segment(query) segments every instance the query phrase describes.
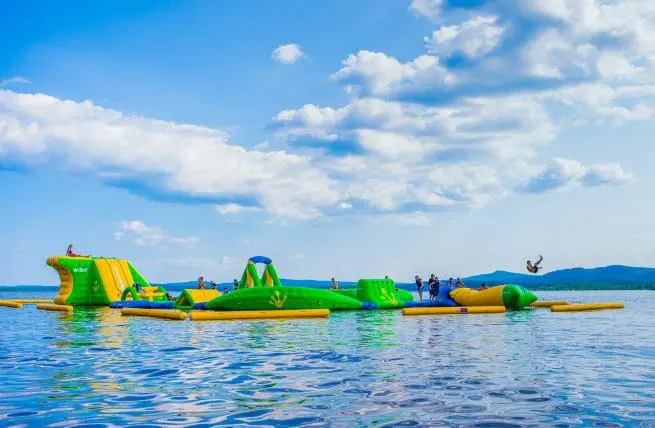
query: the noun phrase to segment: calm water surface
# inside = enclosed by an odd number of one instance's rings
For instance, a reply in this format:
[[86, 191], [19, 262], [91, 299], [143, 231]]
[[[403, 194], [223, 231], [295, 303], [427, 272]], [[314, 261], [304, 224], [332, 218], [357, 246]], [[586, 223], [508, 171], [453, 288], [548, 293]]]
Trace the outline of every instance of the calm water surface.
[[[21, 310], [0, 308], [0, 426], [275, 426], [603, 426], [655, 426], [655, 292], [561, 292], [539, 293], [542, 300], [566, 299], [572, 302], [624, 301], [624, 310], [583, 313], [553, 313], [543, 309], [504, 314], [403, 317], [400, 311], [381, 311], [334, 313], [329, 319], [239, 322], [177, 322], [120, 316], [120, 311], [105, 309], [76, 309], [72, 315], [41, 311], [28, 304]], [[3, 293], [0, 298], [26, 297], [28, 293]]]

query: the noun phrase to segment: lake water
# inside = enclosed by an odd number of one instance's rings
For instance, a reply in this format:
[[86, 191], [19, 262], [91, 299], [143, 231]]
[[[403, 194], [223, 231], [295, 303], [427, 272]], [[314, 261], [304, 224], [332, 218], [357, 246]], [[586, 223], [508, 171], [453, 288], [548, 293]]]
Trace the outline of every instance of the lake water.
[[[399, 310], [333, 313], [329, 319], [232, 322], [178, 322], [122, 316], [116, 309], [76, 309], [72, 315], [37, 310], [33, 305], [25, 305], [22, 310], [0, 308], [0, 426], [264, 426], [323, 426], [346, 427], [369, 426], [655, 426], [655, 291], [587, 292], [540, 292], [540, 299], [579, 302], [624, 301], [626, 309], [580, 313], [552, 313], [546, 309], [501, 314], [403, 317]], [[0, 292], [0, 298], [53, 297], [29, 293]]]

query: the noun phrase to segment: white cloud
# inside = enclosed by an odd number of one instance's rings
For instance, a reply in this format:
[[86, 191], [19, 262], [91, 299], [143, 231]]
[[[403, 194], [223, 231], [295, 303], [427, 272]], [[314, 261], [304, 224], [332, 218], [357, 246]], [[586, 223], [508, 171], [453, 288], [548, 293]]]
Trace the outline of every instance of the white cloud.
[[[554, 135], [554, 128], [543, 105], [528, 96], [510, 96], [502, 98], [472, 98], [444, 107], [429, 107], [371, 98], [353, 100], [350, 104], [338, 109], [302, 106], [299, 110], [286, 110], [272, 119], [277, 126], [284, 126], [277, 132], [280, 138], [297, 137], [321, 138], [329, 134], [335, 140], [352, 141], [369, 153], [394, 158], [399, 156], [410, 161], [424, 160], [428, 156], [433, 154], [438, 158], [457, 161], [466, 156], [488, 159], [495, 157], [505, 159], [532, 155], [532, 149], [551, 139]], [[310, 119], [304, 112], [309, 110], [315, 113]]]
[[652, 41], [655, 36], [655, 4], [649, 1], [631, 0], [609, 2], [594, 0], [524, 0], [524, 6], [527, 11], [560, 21], [556, 28], [546, 28], [539, 38], [529, 45], [526, 52], [533, 73], [545, 76], [560, 77], [574, 77], [581, 72], [586, 76], [593, 77], [598, 73], [601, 78], [619, 78], [628, 79], [637, 77], [644, 78], [644, 70], [634, 62], [651, 62], [655, 49]]
[[554, 100], [572, 109], [575, 113], [576, 118], [580, 121], [601, 122], [609, 120], [615, 123], [638, 120], [649, 120], [655, 118], [655, 85], [627, 85], [613, 86], [603, 83], [588, 83], [552, 91], [545, 93], [540, 96], [543, 100]]
[[422, 55], [407, 63], [403, 64], [396, 59], [383, 53], [362, 50], [355, 54], [349, 55], [347, 59], [342, 62], [343, 67], [331, 76], [330, 78], [343, 82], [352, 90], [358, 88], [366, 94], [377, 96], [391, 96], [397, 93], [452, 87], [457, 80], [455, 74], [450, 73], [447, 69], [440, 64], [438, 56]]
[[295, 62], [299, 59], [305, 55], [298, 44], [285, 44], [280, 46], [273, 50], [271, 57], [275, 60], [283, 64], [290, 64]]
[[432, 20], [436, 19], [439, 15], [444, 2], [444, 0], [412, 0], [410, 4], [409, 9], [415, 14]]
[[256, 200], [263, 209], [275, 215], [307, 218], [318, 215], [320, 207], [335, 207], [339, 201], [339, 194], [334, 188], [335, 183], [321, 170], [313, 166], [311, 158], [287, 153], [283, 151], [249, 151], [239, 146], [228, 144], [228, 134], [209, 128], [127, 115], [97, 106], [88, 101], [82, 102], [66, 101], [42, 94], [26, 94], [0, 90], [0, 160], [4, 158], [30, 166], [50, 164], [89, 174], [104, 180], [138, 181], [162, 191], [194, 197], [213, 198], [247, 198]]
[[29, 84], [32, 82], [31, 81], [23, 77], [19, 76], [15, 76], [4, 80], [0, 80], [0, 87], [7, 86], [14, 84]]
[[541, 171], [527, 182], [520, 190], [525, 193], [539, 194], [559, 189], [565, 189], [575, 185], [591, 186], [610, 185], [618, 185], [627, 183], [637, 179], [633, 174], [625, 173], [621, 165], [615, 163], [609, 164], [596, 164], [586, 167], [579, 162], [574, 160], [558, 158], [554, 158], [550, 164], [543, 167]]
[[497, 25], [497, 16], [478, 16], [459, 25], [443, 26], [433, 32], [431, 36], [424, 39], [427, 45], [427, 49], [433, 54], [450, 56], [455, 53], [460, 52], [471, 58], [482, 56], [490, 52], [500, 44], [503, 35], [505, 31], [504, 27]]
[[119, 231], [114, 233], [114, 239], [119, 240], [127, 234], [133, 238], [133, 242], [140, 246], [160, 246], [168, 243], [173, 244], [179, 244], [192, 245], [197, 243], [201, 240], [196, 236], [182, 237], [171, 236], [167, 231], [157, 227], [149, 226], [138, 220], [133, 220], [129, 221], [122, 221], [118, 226]]
[[636, 180], [636, 176], [631, 173], [627, 173], [623, 170], [622, 166], [616, 163], [609, 164], [595, 164], [590, 166], [581, 180], [581, 184], [588, 186], [597, 186], [610, 184], [613, 185], [617, 185], [629, 183]]
[[246, 206], [234, 203], [230, 203], [228, 204], [216, 205], [215, 208], [219, 213], [224, 215], [227, 214], [234, 214], [252, 212], [257, 212], [261, 210], [256, 207], [250, 206]]

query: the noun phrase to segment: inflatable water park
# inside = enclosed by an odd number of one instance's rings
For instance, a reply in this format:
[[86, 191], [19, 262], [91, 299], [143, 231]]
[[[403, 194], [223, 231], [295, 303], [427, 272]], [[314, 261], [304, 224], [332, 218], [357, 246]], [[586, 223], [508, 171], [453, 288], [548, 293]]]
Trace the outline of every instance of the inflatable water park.
[[[23, 304], [36, 304], [38, 309], [71, 313], [75, 307], [108, 307], [120, 310], [122, 315], [151, 317], [173, 320], [219, 320], [328, 317], [332, 311], [380, 310], [400, 309], [403, 315], [489, 314], [548, 307], [552, 312], [574, 312], [605, 309], [622, 309], [623, 303], [570, 304], [564, 301], [540, 301], [534, 293], [516, 284], [500, 284], [481, 290], [464, 287], [451, 287], [440, 284], [435, 300], [415, 301], [412, 293], [397, 287], [393, 279], [360, 279], [354, 288], [330, 289], [282, 285], [272, 259], [262, 256], [252, 257], [248, 260], [240, 281], [231, 292], [223, 293], [216, 289], [183, 289], [175, 300], [164, 287], [150, 284], [129, 261], [123, 259], [83, 256], [51, 256], [45, 261], [59, 276], [59, 291], [53, 301], [24, 299], [0, 300], [0, 306], [21, 309]], [[260, 274], [257, 265], [264, 266]]]

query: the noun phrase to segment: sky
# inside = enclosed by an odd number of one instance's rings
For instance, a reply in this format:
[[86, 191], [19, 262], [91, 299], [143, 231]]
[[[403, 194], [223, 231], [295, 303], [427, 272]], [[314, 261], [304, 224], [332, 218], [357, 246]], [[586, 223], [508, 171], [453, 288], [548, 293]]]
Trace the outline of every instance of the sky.
[[79, 254], [129, 259], [150, 282], [174, 282], [203, 277], [223, 282], [240, 277], [249, 256], [271, 256], [281, 277], [350, 280], [387, 275], [404, 283], [419, 275], [464, 276], [498, 270], [525, 271], [525, 261], [544, 255], [544, 271], [615, 264], [650, 266], [655, 258], [653, 138], [655, 126], [655, 3], [638, 0], [360, 0], [356, 1], [248, 0], [221, 3], [209, 0], [67, 1], [5, 0], [0, 21], [0, 284], [54, 284], [58, 277], [45, 263], [46, 257], [63, 253], [70, 242]]

